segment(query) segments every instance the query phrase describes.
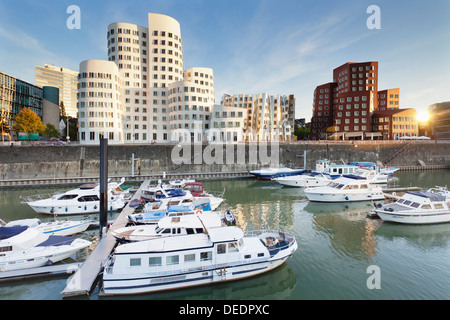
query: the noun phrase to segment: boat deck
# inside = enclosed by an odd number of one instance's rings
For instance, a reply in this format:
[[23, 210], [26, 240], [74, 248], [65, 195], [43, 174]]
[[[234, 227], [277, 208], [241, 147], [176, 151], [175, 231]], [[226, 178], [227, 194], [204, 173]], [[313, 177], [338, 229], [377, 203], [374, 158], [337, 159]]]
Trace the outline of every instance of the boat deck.
[[[104, 237], [100, 241], [76, 273], [69, 279], [65, 288], [61, 293], [63, 298], [74, 297], [76, 296], [89, 295], [97, 277], [101, 271], [104, 263], [113, 250], [117, 243], [113, 235], [108, 231]], [[140, 199], [141, 190], [146, 188], [150, 185], [150, 180], [144, 181], [117, 218], [113, 222], [112, 227], [119, 225], [123, 225], [127, 220], [127, 216], [134, 213], [134, 208], [129, 206], [133, 199]]]

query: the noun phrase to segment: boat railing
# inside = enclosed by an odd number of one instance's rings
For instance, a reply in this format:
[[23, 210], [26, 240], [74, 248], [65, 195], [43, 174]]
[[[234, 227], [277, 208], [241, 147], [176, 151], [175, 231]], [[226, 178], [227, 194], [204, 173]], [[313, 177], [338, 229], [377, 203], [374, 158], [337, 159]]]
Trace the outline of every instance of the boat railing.
[[247, 237], [258, 237], [261, 241], [267, 248], [270, 254], [273, 255], [277, 253], [282, 250], [290, 248], [295, 242], [295, 237], [291, 235], [285, 233], [278, 230], [250, 230], [243, 233]]
[[56, 192], [52, 193], [48, 193], [29, 195], [20, 195], [19, 198], [20, 198], [22, 203], [32, 202], [40, 200], [48, 199], [61, 194], [61, 192]]

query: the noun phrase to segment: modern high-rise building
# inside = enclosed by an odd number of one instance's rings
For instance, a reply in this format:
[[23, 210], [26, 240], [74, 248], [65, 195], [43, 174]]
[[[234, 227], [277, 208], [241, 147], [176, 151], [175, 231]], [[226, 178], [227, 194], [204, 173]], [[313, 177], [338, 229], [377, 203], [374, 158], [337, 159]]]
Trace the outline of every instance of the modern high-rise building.
[[51, 65], [45, 64], [44, 67], [40, 66], [35, 66], [35, 85], [41, 87], [50, 86], [59, 88], [59, 101], [64, 103], [66, 115], [70, 117], [77, 117], [77, 89], [78, 79], [77, 81], [78, 72], [65, 68], [58, 67]]
[[368, 133], [371, 138], [375, 136], [382, 136], [379, 132], [372, 134], [371, 117], [371, 113], [377, 110], [382, 110], [394, 108], [399, 109], [399, 89], [390, 89], [382, 91], [378, 91], [378, 61], [362, 62], [361, 63], [349, 62], [344, 64], [333, 70], [333, 82], [317, 86], [314, 93], [313, 112], [311, 121], [310, 140], [325, 139], [330, 136], [343, 139], [348, 138], [363, 139]]
[[43, 95], [44, 97], [43, 89], [34, 85], [4, 73], [0, 72], [0, 108], [7, 122], [13, 121], [17, 114], [25, 107], [30, 109], [35, 112], [41, 119], [43, 115]]
[[249, 141], [264, 141], [271, 140], [290, 141], [292, 138], [295, 116], [294, 117], [295, 101], [295, 95], [270, 95], [266, 93], [258, 94], [245, 94], [225, 95], [220, 103], [224, 106], [239, 108], [246, 111], [247, 116], [244, 120], [242, 129], [245, 133], [245, 139]]
[[[183, 44], [179, 22], [171, 17], [162, 14], [148, 13], [148, 26], [140, 26], [129, 23], [113, 23], [108, 26], [107, 36], [108, 52], [108, 61], [88, 60], [81, 63], [78, 78], [78, 103], [80, 144], [98, 144], [101, 133], [113, 143], [189, 142], [200, 143], [208, 140], [206, 131], [210, 129], [213, 110], [219, 108], [215, 103], [215, 90], [213, 69], [196, 67], [184, 70]], [[245, 119], [246, 129], [250, 126], [259, 132], [265, 128], [282, 130], [284, 136], [291, 136], [295, 110], [295, 96], [270, 96], [266, 94], [246, 97], [246, 112], [242, 112], [242, 117], [250, 115], [249, 119]], [[256, 134], [254, 139], [262, 139], [262, 134]], [[244, 122], [240, 120], [233, 122], [233, 126]], [[104, 119], [112, 115], [113, 120]], [[226, 141], [235, 141], [234, 138]], [[223, 108], [230, 106], [226, 104]]]

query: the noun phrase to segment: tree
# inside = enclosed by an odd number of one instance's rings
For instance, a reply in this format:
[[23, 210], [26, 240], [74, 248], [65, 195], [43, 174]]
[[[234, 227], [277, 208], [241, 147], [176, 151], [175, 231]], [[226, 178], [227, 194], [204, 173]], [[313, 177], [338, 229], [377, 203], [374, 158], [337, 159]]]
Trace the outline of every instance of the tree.
[[294, 134], [295, 135], [297, 136], [298, 140], [303, 140], [303, 139], [308, 137], [310, 132], [310, 130], [309, 128], [299, 127], [295, 129]]
[[39, 116], [34, 112], [28, 108], [25, 107], [16, 115], [15, 120], [15, 124], [12, 129], [19, 132], [27, 132], [29, 137], [29, 133], [42, 133], [46, 128]]
[[53, 124], [48, 123], [46, 126], [46, 129], [43, 131], [42, 136], [49, 138], [60, 138], [60, 134], [59, 130], [57, 130]]
[[64, 103], [62, 100], [60, 103], [59, 109], [60, 107], [60, 118], [66, 118], [66, 113]]

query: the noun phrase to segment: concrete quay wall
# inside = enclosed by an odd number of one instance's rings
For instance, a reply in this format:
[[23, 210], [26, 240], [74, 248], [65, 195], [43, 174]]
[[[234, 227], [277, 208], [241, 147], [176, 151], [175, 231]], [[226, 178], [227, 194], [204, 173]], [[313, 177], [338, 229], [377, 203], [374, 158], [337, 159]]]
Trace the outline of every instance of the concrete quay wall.
[[[423, 164], [430, 166], [450, 165], [450, 142], [404, 143], [391, 143], [358, 142], [354, 143], [298, 143], [274, 145], [274, 153], [271, 154], [271, 145], [266, 146], [254, 144], [220, 146], [222, 145], [203, 145], [183, 146], [183, 153], [174, 144], [134, 145], [108, 145], [108, 175], [113, 176], [132, 176], [132, 153], [135, 158], [135, 175], [140, 176], [159, 174], [198, 173], [223, 172], [245, 172], [279, 162], [280, 166], [295, 167], [303, 167], [303, 155], [306, 150], [306, 166], [310, 169], [314, 169], [316, 160], [326, 158], [336, 162], [345, 161], [378, 161], [393, 166], [419, 166]], [[100, 150], [98, 146], [89, 146], [72, 145], [68, 146], [26, 146], [0, 147], [0, 180], [5, 180], [83, 177], [99, 177]], [[180, 164], [181, 157], [191, 164]]]

